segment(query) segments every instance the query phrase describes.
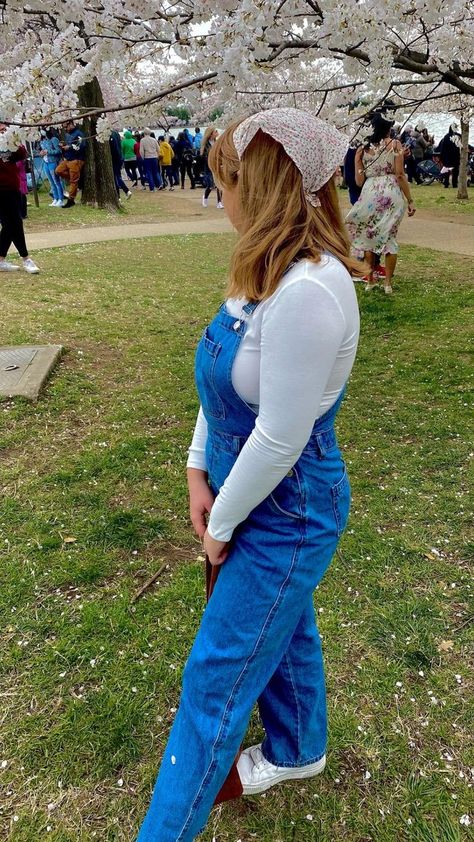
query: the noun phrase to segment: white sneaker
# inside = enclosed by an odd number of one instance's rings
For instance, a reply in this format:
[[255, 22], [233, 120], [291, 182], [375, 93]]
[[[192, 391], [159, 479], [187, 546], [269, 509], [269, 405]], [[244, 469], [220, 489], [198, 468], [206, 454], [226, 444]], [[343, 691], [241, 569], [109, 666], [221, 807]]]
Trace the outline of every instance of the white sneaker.
[[216, 206], [218, 210], [219, 209], [224, 209], [224, 206], [222, 202], [218, 202]]
[[23, 266], [26, 271], [31, 274], [36, 274], [40, 272], [39, 268], [30, 257], [23, 259]]
[[7, 261], [8, 260], [2, 259], [4, 260], [0, 260], [0, 271], [6, 272], [15, 271], [19, 270], [20, 267]]
[[208, 198], [207, 198], [203, 196], [202, 199], [202, 206], [207, 208], [208, 206]]
[[126, 194], [126, 199], [129, 200], [132, 196], [132, 192], [130, 191], [129, 190]]
[[324, 770], [326, 763], [326, 755], [314, 763], [297, 767], [280, 767], [272, 764], [263, 757], [260, 744], [246, 749], [240, 756], [237, 765], [238, 772], [242, 785], [244, 795], [251, 795], [260, 793], [281, 782], [293, 779], [299, 780], [315, 776]]
[[51, 207], [55, 207], [56, 205], [56, 201], [58, 200], [54, 200], [47, 206]]

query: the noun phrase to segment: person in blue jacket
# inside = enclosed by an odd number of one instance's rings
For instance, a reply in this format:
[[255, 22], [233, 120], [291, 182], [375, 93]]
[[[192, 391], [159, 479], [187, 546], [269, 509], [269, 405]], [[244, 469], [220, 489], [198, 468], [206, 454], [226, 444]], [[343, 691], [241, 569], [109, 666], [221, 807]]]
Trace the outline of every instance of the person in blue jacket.
[[193, 140], [193, 144], [195, 152], [200, 153], [201, 146], [203, 137], [202, 133], [199, 127], [197, 125], [195, 128], [195, 134]]
[[62, 207], [64, 199], [62, 181], [56, 173], [56, 169], [60, 162], [62, 157], [62, 153], [58, 137], [54, 133], [52, 129], [41, 129], [40, 154], [43, 159], [45, 171], [50, 185], [53, 199], [49, 207]]

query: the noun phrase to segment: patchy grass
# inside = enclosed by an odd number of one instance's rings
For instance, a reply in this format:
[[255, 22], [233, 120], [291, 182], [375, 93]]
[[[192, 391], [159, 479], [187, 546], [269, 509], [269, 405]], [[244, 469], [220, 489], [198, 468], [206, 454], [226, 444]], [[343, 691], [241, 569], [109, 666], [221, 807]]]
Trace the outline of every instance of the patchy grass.
[[128, 201], [121, 192], [121, 207], [118, 213], [80, 205], [80, 197], [74, 207], [65, 209], [49, 207], [51, 198], [43, 188], [39, 193], [40, 208], [35, 207], [33, 194], [28, 196], [28, 217], [25, 223], [26, 233], [31, 232], [73, 228], [90, 227], [99, 225], [106, 226], [159, 223], [199, 217], [221, 217], [211, 201], [208, 209], [203, 209], [201, 204], [202, 188], [190, 189], [186, 179], [186, 189], [175, 188], [174, 192], [142, 190], [141, 185], [137, 188], [131, 187], [132, 196]]
[[[3, 283], [2, 342], [60, 342], [68, 351], [37, 405], [19, 401], [0, 404], [1, 497], [0, 502], [0, 837], [17, 842], [76, 842], [133, 840], [143, 817], [179, 695], [180, 675], [205, 603], [199, 547], [188, 527], [184, 464], [197, 408], [193, 382], [193, 352], [202, 328], [222, 299], [231, 234], [96, 244], [43, 252], [40, 276], [13, 276]], [[359, 356], [337, 427], [351, 475], [354, 496], [351, 524], [315, 600], [326, 653], [330, 724], [329, 766], [324, 776], [216, 809], [203, 842], [308, 842], [366, 842], [462, 842], [470, 831], [459, 819], [472, 811], [470, 689], [468, 659], [472, 613], [469, 530], [472, 519], [467, 491], [470, 426], [469, 402], [470, 376], [466, 330], [472, 298], [469, 260], [410, 247], [402, 249], [395, 295], [360, 293], [362, 332]], [[169, 566], [156, 585], [134, 604], [133, 595], [167, 561]], [[249, 741], [261, 737], [256, 716], [251, 723]]]
[[467, 224], [468, 220], [474, 222], [474, 185], [468, 189], [469, 198], [466, 200], [461, 200], [457, 199], [457, 190], [450, 187], [447, 190], [440, 182], [436, 182], [430, 185], [418, 185], [414, 182], [411, 186], [414, 200], [418, 209], [434, 211], [439, 216], [459, 215], [463, 217], [463, 224]]

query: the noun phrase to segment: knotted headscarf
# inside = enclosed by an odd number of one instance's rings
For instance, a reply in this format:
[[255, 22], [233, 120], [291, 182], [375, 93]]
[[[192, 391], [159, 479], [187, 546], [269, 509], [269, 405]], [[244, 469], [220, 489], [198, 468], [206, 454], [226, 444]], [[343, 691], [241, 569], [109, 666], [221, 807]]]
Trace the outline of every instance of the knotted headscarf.
[[281, 144], [302, 175], [303, 187], [307, 199], [315, 208], [321, 205], [317, 192], [331, 178], [338, 166], [342, 164], [349, 145], [347, 137], [333, 126], [316, 117], [307, 111], [289, 107], [271, 109], [259, 112], [247, 118], [233, 131], [233, 142], [240, 160], [244, 154], [245, 150], [256, 134], [260, 130]]

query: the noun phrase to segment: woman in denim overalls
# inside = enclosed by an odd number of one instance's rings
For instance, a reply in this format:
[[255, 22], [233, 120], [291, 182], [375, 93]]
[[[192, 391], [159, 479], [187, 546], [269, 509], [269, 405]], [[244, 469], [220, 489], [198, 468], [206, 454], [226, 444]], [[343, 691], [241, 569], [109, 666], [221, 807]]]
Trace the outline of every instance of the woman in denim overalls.
[[214, 145], [209, 159], [215, 178], [223, 190], [225, 210], [241, 236], [233, 255], [227, 300], [202, 336], [196, 355], [196, 379], [201, 405], [188, 464], [191, 519], [212, 564], [223, 565], [184, 671], [182, 697], [147, 814], [139, 833], [138, 842], [191, 842], [201, 832], [243, 740], [254, 703], [258, 703], [265, 734], [263, 742], [242, 752], [237, 765], [244, 795], [259, 793], [283, 780], [312, 777], [324, 769], [326, 748], [326, 695], [321, 645], [313, 608], [313, 592], [331, 561], [349, 515], [350, 485], [334, 432], [334, 423], [355, 356], [359, 329], [357, 301], [350, 274], [364, 274], [350, 256], [332, 177], [347, 149], [346, 137], [310, 114], [293, 109], [271, 109], [231, 125]]

